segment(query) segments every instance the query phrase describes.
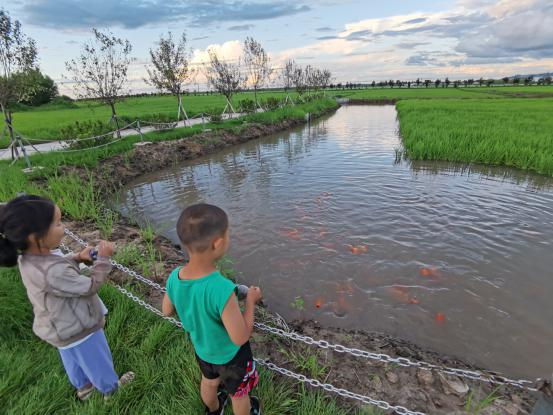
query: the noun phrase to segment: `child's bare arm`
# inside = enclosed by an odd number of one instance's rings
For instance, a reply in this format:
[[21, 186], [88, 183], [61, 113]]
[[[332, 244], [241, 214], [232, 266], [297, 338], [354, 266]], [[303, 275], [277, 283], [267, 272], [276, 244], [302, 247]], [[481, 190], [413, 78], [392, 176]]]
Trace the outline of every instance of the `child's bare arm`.
[[222, 314], [222, 320], [232, 342], [239, 346], [245, 344], [251, 336], [253, 329], [255, 304], [261, 299], [261, 291], [256, 287], [251, 287], [246, 300], [246, 306], [243, 314], [240, 310], [236, 296], [234, 293], [229, 297]]
[[165, 293], [162, 304], [162, 311], [165, 316], [171, 316], [175, 311], [174, 305], [172, 303], [167, 294], [168, 293]]

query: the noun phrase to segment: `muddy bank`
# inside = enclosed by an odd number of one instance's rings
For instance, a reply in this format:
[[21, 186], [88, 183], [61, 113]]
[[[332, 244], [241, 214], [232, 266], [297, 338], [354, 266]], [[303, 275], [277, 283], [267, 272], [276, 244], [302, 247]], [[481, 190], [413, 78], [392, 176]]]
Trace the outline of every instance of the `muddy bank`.
[[84, 167], [78, 166], [64, 166], [60, 168], [62, 174], [75, 174], [85, 181], [89, 181], [89, 175], [92, 174], [95, 184], [99, 188], [105, 189], [102, 195], [105, 197], [114, 192], [129, 182], [143, 174], [159, 170], [184, 161], [200, 157], [220, 150], [226, 147], [243, 143], [295, 127], [304, 123], [303, 121], [291, 119], [268, 125], [262, 124], [251, 124], [242, 127], [239, 133], [229, 129], [221, 129], [203, 132], [181, 139], [156, 142], [148, 145], [136, 147], [127, 153], [118, 155], [99, 162], [95, 169], [91, 171]]
[[377, 98], [373, 99], [361, 98], [352, 98], [346, 103], [349, 105], [395, 105], [398, 101], [400, 99], [390, 98]]
[[[489, 385], [434, 373], [359, 358], [256, 332], [254, 336], [254, 348], [256, 356], [270, 358], [275, 364], [351, 391], [430, 414], [451, 414], [474, 413], [477, 405], [495, 391]], [[98, 187], [104, 190], [104, 197], [142, 174], [217, 151], [222, 148], [274, 133], [301, 123], [294, 120], [272, 126], [251, 125], [238, 134], [228, 131], [205, 132], [185, 139], [158, 143], [134, 149], [127, 154], [102, 161], [92, 173]], [[473, 369], [473, 367], [455, 358], [441, 355], [420, 348], [415, 345], [384, 334], [324, 328], [312, 321], [297, 321], [289, 325], [293, 330], [313, 337], [373, 352], [406, 357], [434, 364]], [[171, 270], [183, 262], [183, 255], [164, 237], [156, 236], [151, 242], [161, 255], [161, 260], [144, 270], [140, 260], [125, 264], [163, 286]], [[524, 414], [529, 412], [535, 398], [517, 389], [503, 386], [494, 393], [499, 397], [477, 413], [484, 414]], [[134, 243], [140, 252], [146, 252], [148, 243], [142, 238], [140, 228], [124, 218], [118, 218], [109, 237], [120, 248]], [[161, 298], [160, 293], [118, 271], [114, 271], [110, 277], [117, 282], [133, 283], [135, 291], [159, 308]], [[94, 223], [70, 222], [66, 226], [88, 241], [94, 242], [100, 239], [100, 233]], [[272, 325], [278, 324], [269, 310], [258, 309], [258, 319]], [[88, 172], [84, 169], [73, 167], [65, 167], [64, 172], [73, 172], [87, 180]], [[345, 407], [357, 406], [356, 402], [344, 399], [340, 401]], [[66, 237], [66, 241], [75, 251], [80, 248]], [[472, 402], [472, 408], [467, 408], [468, 402]]]

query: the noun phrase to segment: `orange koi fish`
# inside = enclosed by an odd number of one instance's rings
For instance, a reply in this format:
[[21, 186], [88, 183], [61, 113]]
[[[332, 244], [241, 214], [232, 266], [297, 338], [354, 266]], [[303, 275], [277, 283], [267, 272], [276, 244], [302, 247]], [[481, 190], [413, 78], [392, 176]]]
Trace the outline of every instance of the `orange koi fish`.
[[340, 294], [338, 297], [337, 302], [333, 304], [333, 310], [335, 315], [339, 317], [343, 317], [348, 314], [348, 313], [351, 309], [351, 307], [349, 303], [343, 294]]
[[329, 242], [323, 242], [321, 245], [325, 248], [333, 250], [336, 250], [337, 247], [335, 243]]
[[438, 323], [444, 323], [446, 320], [446, 318], [444, 314], [440, 312], [438, 312], [435, 317], [435, 321]]
[[357, 255], [362, 254], [368, 252], [368, 246], [364, 245], [355, 246], [351, 245], [345, 245], [348, 246], [351, 253]]
[[347, 282], [341, 282], [337, 283], [337, 287], [336, 291], [339, 296], [346, 294], [349, 296], [352, 296], [354, 291], [353, 287], [351, 283], [346, 281]]
[[316, 309], [320, 309], [324, 304], [325, 302], [323, 297], [318, 297], [315, 301], [314, 305]]
[[399, 286], [395, 286], [390, 288], [390, 292], [396, 299], [402, 303], [407, 304], [413, 304], [415, 305], [420, 304], [420, 300], [414, 296], [412, 296], [407, 288]]
[[290, 230], [284, 230], [286, 236], [289, 237], [289, 238], [297, 241], [302, 239], [302, 238], [298, 230], [294, 228]]
[[437, 267], [421, 267], [419, 271], [420, 276], [433, 279], [437, 279], [441, 278], [442, 275], [440, 271]]

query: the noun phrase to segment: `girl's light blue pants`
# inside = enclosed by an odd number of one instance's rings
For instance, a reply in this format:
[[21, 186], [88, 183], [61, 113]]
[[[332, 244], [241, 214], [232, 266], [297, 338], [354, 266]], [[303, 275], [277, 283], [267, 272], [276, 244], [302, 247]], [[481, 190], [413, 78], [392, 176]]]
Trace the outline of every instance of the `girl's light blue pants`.
[[103, 394], [108, 394], [115, 391], [118, 386], [118, 377], [114, 369], [111, 353], [103, 330], [99, 330], [83, 342], [73, 347], [66, 349], [60, 349], [59, 351], [65, 370], [72, 385], [77, 389], [81, 389], [90, 383], [99, 391]]

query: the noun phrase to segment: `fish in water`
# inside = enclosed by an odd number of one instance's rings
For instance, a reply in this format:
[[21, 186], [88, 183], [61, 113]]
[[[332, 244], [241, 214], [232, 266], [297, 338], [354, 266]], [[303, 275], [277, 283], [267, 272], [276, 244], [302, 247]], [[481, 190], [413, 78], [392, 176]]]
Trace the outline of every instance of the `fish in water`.
[[351, 253], [357, 255], [362, 254], [368, 252], [368, 246], [364, 245], [352, 246], [354, 245], [345, 245], [348, 246]]
[[440, 312], [438, 312], [435, 317], [435, 321], [438, 323], [444, 323], [446, 320], [446, 318], [444, 314]]
[[419, 271], [420, 276], [427, 278], [430, 278], [435, 280], [441, 278], [442, 276], [441, 272], [440, 271], [437, 267], [421, 267]]
[[393, 286], [395, 287], [391, 287], [390, 292], [396, 299], [402, 303], [407, 304], [413, 304], [415, 305], [420, 304], [420, 300], [416, 297], [411, 295], [409, 291], [406, 287], [398, 286]]
[[324, 304], [325, 302], [323, 297], [318, 297], [315, 301], [314, 305], [316, 309], [320, 309]]
[[343, 317], [347, 315], [351, 309], [351, 307], [349, 303], [346, 299], [344, 295], [345, 294], [339, 294], [337, 301], [333, 304], [333, 308], [334, 314], [338, 317]]
[[285, 230], [283, 231], [288, 238], [298, 241], [302, 239], [299, 230], [298, 230], [294, 228], [292, 229]]
[[328, 231], [327, 231], [323, 228], [321, 228], [319, 232], [319, 238], [321, 238], [325, 236], [325, 235], [329, 233]]
[[341, 282], [337, 283], [337, 287], [336, 291], [339, 296], [342, 295], [347, 294], [348, 296], [352, 296], [354, 291], [352, 284], [348, 281], [344, 282]]
[[337, 249], [337, 245], [335, 243], [329, 242], [324, 242], [321, 244], [324, 248], [332, 250], [336, 250]]

